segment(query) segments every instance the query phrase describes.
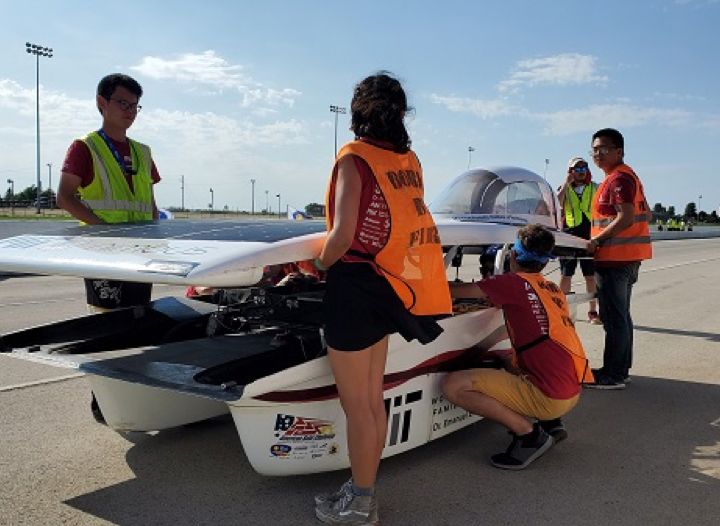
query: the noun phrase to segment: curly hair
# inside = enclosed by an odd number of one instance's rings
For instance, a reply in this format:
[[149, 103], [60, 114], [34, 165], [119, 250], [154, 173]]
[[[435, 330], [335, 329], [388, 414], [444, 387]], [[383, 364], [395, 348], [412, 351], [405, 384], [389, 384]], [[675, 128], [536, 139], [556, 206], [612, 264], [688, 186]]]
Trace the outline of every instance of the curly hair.
[[380, 71], [374, 75], [367, 77], [355, 86], [351, 107], [351, 129], [357, 138], [365, 137], [392, 143], [396, 151], [404, 152], [410, 149], [411, 142], [404, 124], [404, 116], [410, 109], [407, 104], [406, 95], [399, 81], [386, 71]]
[[[521, 242], [524, 248], [534, 253], [543, 255], [551, 253], [555, 245], [555, 238], [552, 232], [545, 227], [539, 224], [530, 224], [521, 228], [518, 232], [518, 238]], [[539, 272], [545, 267], [544, 263], [538, 263], [524, 262], [521, 266], [533, 272]]]

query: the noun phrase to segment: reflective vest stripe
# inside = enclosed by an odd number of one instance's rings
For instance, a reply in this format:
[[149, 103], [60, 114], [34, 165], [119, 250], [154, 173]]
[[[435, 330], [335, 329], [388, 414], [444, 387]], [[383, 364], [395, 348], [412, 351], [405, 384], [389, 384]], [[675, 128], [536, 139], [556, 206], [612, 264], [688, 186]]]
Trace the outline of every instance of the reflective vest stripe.
[[115, 200], [83, 200], [83, 202], [93, 210], [122, 210], [151, 213], [153, 212], [152, 205], [147, 203], [129, 201]]
[[[607, 227], [616, 217], [609, 217], [611, 218], [599, 219], [592, 219], [592, 226]], [[637, 223], [648, 222], [650, 221], [650, 214], [643, 213], [634, 215], [633, 223]]]
[[638, 237], [616, 237], [607, 239], [600, 242], [599, 246], [615, 246], [620, 245], [643, 244], [648, 244], [652, 241], [650, 236], [640, 236]]
[[[94, 156], [94, 166], [98, 167], [98, 170], [95, 175], [100, 177], [101, 186], [102, 186], [103, 195], [108, 196], [112, 196], [112, 188], [102, 156], [98, 150], [96, 145], [93, 141], [89, 140], [86, 142], [92, 155]], [[87, 204], [92, 208], [92, 205]]]

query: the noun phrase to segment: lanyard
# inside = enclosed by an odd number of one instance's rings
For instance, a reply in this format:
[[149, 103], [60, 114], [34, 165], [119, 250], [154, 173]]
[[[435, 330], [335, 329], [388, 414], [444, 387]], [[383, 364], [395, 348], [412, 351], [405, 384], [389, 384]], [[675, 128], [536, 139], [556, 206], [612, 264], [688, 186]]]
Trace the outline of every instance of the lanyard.
[[[122, 172], [126, 175], [133, 175], [137, 174], [137, 170], [132, 169], [132, 164], [128, 167], [125, 161], [121, 156], [113, 142], [101, 128], [98, 133], [105, 142], [108, 147], [113, 155], [119, 166]], [[132, 147], [132, 143], [129, 143], [131, 150], [131, 155], [135, 156], [134, 155], [134, 150]]]

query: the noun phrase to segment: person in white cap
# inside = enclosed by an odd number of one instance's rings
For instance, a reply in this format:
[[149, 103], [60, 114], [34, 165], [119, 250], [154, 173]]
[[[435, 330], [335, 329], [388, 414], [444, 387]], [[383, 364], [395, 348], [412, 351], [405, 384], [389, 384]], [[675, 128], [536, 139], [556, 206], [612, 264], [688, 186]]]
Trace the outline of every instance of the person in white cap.
[[[568, 163], [566, 182], [558, 189], [558, 199], [563, 209], [564, 225], [564, 231], [581, 238], [589, 240], [591, 231], [591, 216], [592, 202], [597, 186], [591, 179], [591, 173], [587, 162], [581, 157], [573, 157]], [[566, 295], [571, 289], [571, 279], [575, 273], [578, 259], [560, 259], [561, 275], [560, 288]], [[580, 259], [581, 270], [586, 282], [586, 289], [588, 293], [596, 294], [596, 283], [594, 275], [594, 263], [592, 259]], [[593, 324], [603, 324], [598, 314], [596, 300], [591, 300], [588, 315], [588, 321]]]

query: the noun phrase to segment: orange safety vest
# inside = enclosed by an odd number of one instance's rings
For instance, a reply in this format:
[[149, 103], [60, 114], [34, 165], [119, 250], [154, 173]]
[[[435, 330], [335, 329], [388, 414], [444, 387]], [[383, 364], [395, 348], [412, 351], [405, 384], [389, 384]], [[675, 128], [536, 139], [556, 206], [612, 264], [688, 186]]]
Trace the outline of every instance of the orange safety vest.
[[602, 215], [599, 210], [599, 197], [605, 194], [605, 188], [611, 184], [621, 174], [626, 174], [632, 177], [636, 186], [636, 190], [633, 203], [634, 209], [634, 219], [631, 225], [611, 238], [602, 240], [596, 250], [594, 255], [595, 261], [638, 261], [652, 258], [652, 250], [649, 226], [651, 215], [644, 193], [643, 185], [632, 169], [628, 165], [620, 164], [611, 174], [607, 176], [599, 186], [593, 199], [591, 237], [596, 238], [614, 219], [616, 215]]
[[[570, 316], [566, 298], [564, 294], [556, 284], [546, 279], [539, 273], [524, 273], [518, 272], [517, 275], [523, 279], [532, 289], [542, 304], [548, 316], [549, 334], [515, 351], [520, 352], [539, 343], [548, 338], [563, 349], [572, 359], [578, 383], [594, 383], [594, 377], [580, 340], [575, 330], [574, 324]], [[512, 329], [508, 327], [510, 335]]]
[[[416, 315], [448, 314], [453, 312], [438, 231], [430, 213], [424, 202], [424, 188], [420, 164], [414, 152], [398, 153], [360, 141], [354, 141], [344, 145], [336, 157], [336, 163], [346, 155], [353, 154], [363, 159], [369, 166], [387, 204], [390, 221], [390, 230], [387, 243], [374, 257], [374, 262], [410, 312]], [[328, 231], [332, 229], [333, 213], [329, 208], [335, 189], [335, 178], [331, 176], [326, 195], [327, 225]]]

